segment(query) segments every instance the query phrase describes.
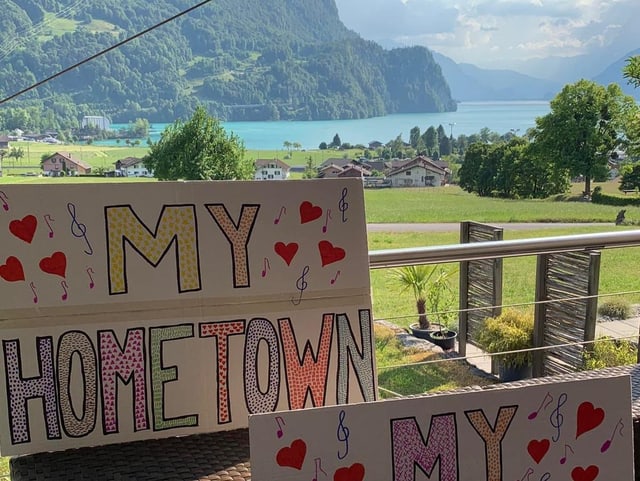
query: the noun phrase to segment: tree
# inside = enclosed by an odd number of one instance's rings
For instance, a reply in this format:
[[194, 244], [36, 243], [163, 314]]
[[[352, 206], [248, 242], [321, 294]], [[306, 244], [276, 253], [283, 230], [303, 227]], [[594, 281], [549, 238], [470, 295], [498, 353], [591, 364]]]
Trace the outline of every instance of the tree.
[[636, 56], [628, 59], [627, 64], [624, 69], [624, 76], [627, 80], [629, 84], [633, 85], [637, 88], [640, 87], [640, 56]]
[[[24, 149], [21, 147], [11, 147], [7, 155], [8, 158], [13, 158], [18, 161], [24, 157]], [[15, 160], [14, 162], [14, 168], [15, 166]]]
[[624, 172], [622, 176], [619, 188], [621, 190], [632, 190], [640, 188], [640, 164], [636, 164], [630, 169]]
[[414, 126], [410, 131], [410, 142], [411, 146], [415, 149], [417, 149], [419, 145], [419, 141], [421, 136], [420, 128], [418, 126]]
[[330, 145], [329, 143], [329, 147], [340, 147], [342, 144], [340, 137], [338, 134], [339, 133], [336, 133], [332, 141]]
[[317, 169], [311, 155], [309, 155], [306, 160], [305, 169], [303, 175], [303, 179], [312, 179], [317, 177]]
[[427, 129], [422, 136], [422, 139], [427, 150], [427, 155], [432, 156], [439, 148], [439, 142], [438, 133], [434, 127], [430, 125]]
[[536, 128], [533, 134], [533, 141], [538, 152], [548, 158], [554, 159], [559, 166], [567, 169], [572, 177], [583, 176], [585, 184], [584, 191], [586, 195], [590, 195], [591, 179], [606, 179], [608, 158], [621, 141], [626, 128], [624, 123], [639, 110], [633, 98], [623, 94], [619, 86], [615, 84], [605, 87], [584, 79], [574, 84], [567, 85], [551, 102], [551, 113], [536, 119]]
[[144, 158], [145, 165], [160, 180], [239, 180], [254, 178], [254, 163], [249, 159], [245, 159], [245, 148], [243, 142], [234, 133], [228, 136], [218, 120], [210, 116], [202, 106], [198, 106], [190, 120], [186, 122], [179, 120], [168, 126], [162, 134], [160, 140], [151, 146], [149, 154]]
[[285, 150], [287, 150], [289, 157], [291, 156], [292, 145], [293, 145], [291, 141], [286, 140], [283, 142], [283, 146]]

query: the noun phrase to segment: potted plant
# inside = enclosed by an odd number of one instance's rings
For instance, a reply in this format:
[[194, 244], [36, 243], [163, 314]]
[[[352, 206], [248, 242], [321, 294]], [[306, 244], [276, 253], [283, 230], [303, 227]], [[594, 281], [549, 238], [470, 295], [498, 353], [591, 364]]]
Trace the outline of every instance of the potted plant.
[[[445, 350], [454, 349], [457, 332], [451, 328], [455, 312], [445, 312], [452, 308], [454, 301], [454, 296], [449, 281], [454, 272], [453, 270], [447, 270], [441, 266], [432, 266], [420, 265], [418, 266], [407, 266], [399, 268], [393, 271], [395, 277], [404, 290], [411, 289], [414, 295], [418, 316], [418, 322], [410, 325], [411, 333], [416, 337], [427, 340], [439, 346]], [[436, 319], [436, 323], [431, 323], [427, 314], [427, 308], [432, 312]]]
[[[481, 348], [488, 353], [495, 354], [499, 365], [499, 374], [501, 381], [506, 382], [527, 378], [531, 376], [531, 368], [532, 358], [531, 351], [519, 352], [511, 352], [533, 348], [533, 340], [534, 322], [532, 314], [512, 309], [507, 309], [498, 316], [491, 318], [487, 318], [477, 332], [477, 341]], [[510, 352], [506, 354], [497, 354], [504, 352]]]

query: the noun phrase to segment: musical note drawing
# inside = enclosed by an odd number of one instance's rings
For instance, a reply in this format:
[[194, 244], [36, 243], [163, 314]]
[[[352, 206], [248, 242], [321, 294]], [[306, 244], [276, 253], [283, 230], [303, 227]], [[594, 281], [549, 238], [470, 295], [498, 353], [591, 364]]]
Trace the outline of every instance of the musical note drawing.
[[38, 297], [36, 289], [34, 282], [30, 282], [30, 287], [33, 293], [33, 303], [38, 303]]
[[567, 399], [567, 394], [562, 392], [558, 398], [557, 405], [551, 414], [549, 419], [552, 426], [556, 429], [556, 434], [552, 435], [552, 439], [555, 443], [560, 439], [561, 431], [561, 427], [563, 424], [563, 415], [560, 411], [560, 408], [566, 403]]
[[63, 293], [61, 296], [61, 298], [64, 302], [65, 301], [68, 299], [68, 286], [66, 282], [64, 280], [60, 282], [60, 284], [64, 292]]
[[337, 437], [338, 441], [344, 443], [344, 454], [341, 454], [339, 450], [337, 454], [340, 460], [344, 459], [348, 455], [349, 447], [349, 442], [348, 442], [350, 434], [349, 428], [344, 425], [344, 421], [346, 414], [344, 410], [341, 410], [339, 414], [339, 421], [337, 429]]
[[284, 435], [283, 428], [284, 425], [286, 425], [282, 417], [276, 415], [275, 420], [278, 426], [278, 429], [276, 433], [277, 437], [280, 438]]
[[530, 476], [534, 473], [534, 472], [533, 468], [529, 467], [521, 479], [516, 481], [529, 481]]
[[54, 231], [50, 223], [55, 221], [49, 214], [45, 214], [44, 217], [45, 222], [47, 225], [49, 229], [49, 233], [48, 234], [49, 238], [53, 238], [54, 236]]
[[321, 463], [321, 457], [320, 459], [319, 457], [314, 459], [315, 465], [315, 475], [312, 481], [318, 481], [318, 471], [322, 472], [325, 476], [326, 478], [327, 474], [322, 468]]
[[286, 207], [284, 206], [283, 205], [280, 209], [278, 216], [274, 219], [274, 224], [278, 225], [283, 214], [287, 215], [286, 214]]
[[92, 268], [91, 267], [87, 267], [86, 271], [89, 278], [90, 279], [89, 288], [92, 289], [95, 287], [95, 283], [93, 278], [92, 275], [95, 274]]
[[301, 304], [303, 292], [307, 289], [308, 285], [306, 278], [308, 274], [310, 269], [309, 265], [305, 265], [303, 269], [301, 275], [296, 282], [296, 287], [299, 291], [299, 296], [297, 300], [294, 298], [291, 299], [292, 304], [297, 305]]
[[621, 417], [614, 427], [611, 437], [604, 442], [601, 447], [601, 453], [603, 453], [607, 451], [610, 447], [617, 431], [618, 431], [618, 425], [619, 427], [619, 433], [621, 437], [623, 435], [622, 431], [624, 427], [624, 425]]
[[346, 199], [348, 193], [348, 189], [345, 187], [342, 191], [341, 197], [339, 201], [339, 209], [341, 213], [343, 223], [347, 221], [346, 215], [345, 214], [349, 207], [349, 205]]
[[566, 444], [564, 446], [564, 455], [560, 460], [560, 464], [565, 464], [567, 460], [567, 450], [571, 451], [572, 454], [575, 454], [573, 450], [570, 445]]
[[339, 270], [338, 270], [334, 278], [332, 278], [330, 282], [332, 286], [333, 285], [333, 283], [334, 285], [337, 280], [339, 276], [341, 271]]
[[268, 270], [270, 270], [271, 269], [269, 259], [266, 257], [264, 257], [263, 262], [263, 269], [261, 273], [261, 276], [264, 277], [267, 275]]
[[87, 244], [88, 250], [83, 251], [88, 255], [93, 255], [93, 249], [88, 239], [87, 234], [87, 229], [86, 225], [78, 221], [76, 214], [76, 207], [73, 203], [69, 202], [67, 206], [68, 211], [71, 217], [71, 233], [77, 238], [83, 238]]
[[331, 208], [327, 209], [325, 217], [325, 222], [322, 228], [322, 232], [325, 233], [327, 232], [328, 221], [331, 219], [332, 219], [331, 212]]
[[4, 191], [0, 191], [0, 201], [2, 202], [2, 206], [5, 211], [7, 211], [9, 210], [8, 197]]
[[552, 395], [548, 392], [547, 392], [540, 405], [537, 410], [532, 412], [528, 415], [528, 419], [531, 420], [535, 419], [541, 410], [544, 410], [553, 400], [553, 399]]

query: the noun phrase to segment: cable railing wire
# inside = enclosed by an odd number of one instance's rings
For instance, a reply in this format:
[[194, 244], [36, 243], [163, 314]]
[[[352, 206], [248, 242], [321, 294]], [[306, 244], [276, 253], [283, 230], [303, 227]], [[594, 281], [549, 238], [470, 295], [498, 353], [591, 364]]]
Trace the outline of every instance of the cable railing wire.
[[21, 95], [39, 87], [63, 75], [68, 72], [85, 64], [138, 38], [156, 29], [181, 17], [211, 2], [213, 0], [204, 0], [199, 3], [179, 12], [176, 14], [121, 41], [66, 68], [19, 91], [0, 100], [1, 105]]

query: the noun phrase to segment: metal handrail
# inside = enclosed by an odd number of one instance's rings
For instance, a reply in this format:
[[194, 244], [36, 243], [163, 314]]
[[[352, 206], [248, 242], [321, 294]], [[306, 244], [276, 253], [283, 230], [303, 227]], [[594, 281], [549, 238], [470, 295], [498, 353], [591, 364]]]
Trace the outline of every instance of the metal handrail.
[[472, 243], [413, 248], [391, 249], [369, 251], [369, 264], [371, 269], [375, 269], [425, 264], [432, 264], [506, 257], [511, 257], [551, 253], [625, 247], [640, 246], [640, 229], [618, 232], [569, 235], [541, 238], [479, 242]]

